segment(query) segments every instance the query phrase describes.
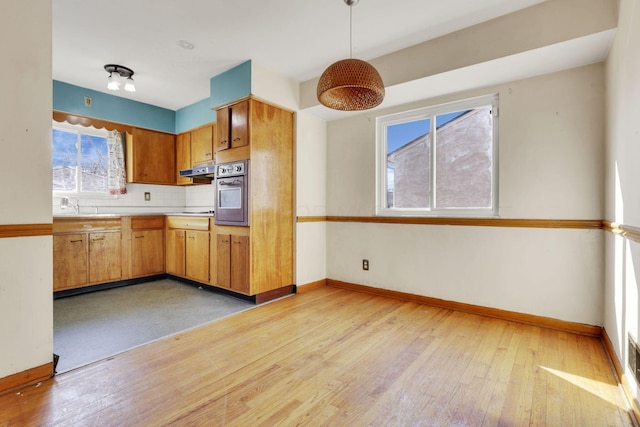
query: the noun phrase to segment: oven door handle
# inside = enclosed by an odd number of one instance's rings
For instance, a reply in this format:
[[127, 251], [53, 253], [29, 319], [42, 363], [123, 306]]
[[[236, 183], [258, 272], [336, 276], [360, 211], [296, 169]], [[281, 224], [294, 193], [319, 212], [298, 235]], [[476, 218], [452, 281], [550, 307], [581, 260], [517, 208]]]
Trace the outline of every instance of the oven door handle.
[[225, 181], [219, 181], [218, 184], [221, 185], [232, 186], [236, 185], [240, 185], [242, 184], [242, 180], [237, 179], [231, 182]]

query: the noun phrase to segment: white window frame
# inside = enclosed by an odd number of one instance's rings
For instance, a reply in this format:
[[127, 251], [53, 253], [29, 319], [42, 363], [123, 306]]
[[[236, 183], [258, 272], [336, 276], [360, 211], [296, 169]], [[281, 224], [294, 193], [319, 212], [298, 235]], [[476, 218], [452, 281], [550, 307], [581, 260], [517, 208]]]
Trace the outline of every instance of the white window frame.
[[[482, 96], [393, 114], [376, 118], [376, 215], [400, 217], [404, 216], [421, 217], [460, 217], [481, 218], [498, 216], [498, 180], [499, 163], [498, 159], [499, 99], [497, 94]], [[443, 209], [429, 208], [387, 208], [387, 137], [386, 130], [387, 126], [412, 121], [431, 118], [429, 135], [430, 139], [430, 184], [430, 205], [434, 208], [436, 195], [434, 189], [436, 181], [436, 172], [435, 168], [436, 156], [436, 123], [435, 116], [463, 110], [481, 107], [491, 105], [493, 118], [492, 135], [493, 139], [492, 156], [491, 207], [483, 209], [475, 208], [447, 208]]]
[[[117, 198], [117, 195], [110, 194], [109, 191], [105, 192], [84, 192], [80, 191], [80, 184], [79, 179], [80, 175], [79, 170], [76, 177], [76, 185], [77, 191], [73, 192], [67, 191], [54, 191], [52, 188], [52, 195], [56, 197], [63, 197], [86, 198], [97, 199], [101, 198], [108, 199], [112, 199]], [[80, 125], [76, 125], [65, 122], [59, 122], [53, 121], [52, 128], [57, 130], [78, 132], [85, 135], [102, 137], [106, 138], [108, 131], [105, 129], [98, 129], [92, 126], [88, 127]], [[78, 146], [78, 162], [80, 162], [80, 151]]]

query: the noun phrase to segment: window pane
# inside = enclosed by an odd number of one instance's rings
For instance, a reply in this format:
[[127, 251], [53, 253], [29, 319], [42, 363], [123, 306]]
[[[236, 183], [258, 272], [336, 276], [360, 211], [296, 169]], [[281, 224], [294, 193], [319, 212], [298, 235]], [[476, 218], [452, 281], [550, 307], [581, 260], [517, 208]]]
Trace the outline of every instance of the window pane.
[[102, 137], [87, 135], [81, 135], [81, 192], [108, 192], [108, 178], [107, 168], [108, 162], [107, 143], [106, 138]]
[[429, 182], [430, 178], [430, 118], [386, 126], [387, 140], [387, 208], [430, 208]]
[[53, 129], [52, 136], [53, 183], [53, 191], [75, 192], [77, 179], [77, 161], [78, 157], [77, 146], [77, 133]]
[[492, 184], [493, 122], [490, 105], [469, 110], [460, 111], [436, 116], [435, 155], [436, 161], [436, 187], [435, 204], [437, 209], [458, 208], [490, 208], [492, 204]]

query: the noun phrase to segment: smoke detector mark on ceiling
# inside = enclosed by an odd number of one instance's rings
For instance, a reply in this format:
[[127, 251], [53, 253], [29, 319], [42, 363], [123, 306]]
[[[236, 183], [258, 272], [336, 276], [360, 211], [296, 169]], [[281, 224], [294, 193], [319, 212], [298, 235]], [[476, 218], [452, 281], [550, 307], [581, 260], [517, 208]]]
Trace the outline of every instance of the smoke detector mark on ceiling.
[[180, 47], [187, 50], [191, 50], [195, 48], [194, 44], [186, 40], [179, 40], [177, 43]]

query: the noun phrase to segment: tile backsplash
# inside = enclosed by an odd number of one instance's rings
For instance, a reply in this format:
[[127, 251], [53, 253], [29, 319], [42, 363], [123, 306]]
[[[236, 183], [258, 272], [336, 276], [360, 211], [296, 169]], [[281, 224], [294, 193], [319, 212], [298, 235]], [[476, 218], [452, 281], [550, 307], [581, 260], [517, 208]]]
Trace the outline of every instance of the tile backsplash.
[[[213, 184], [188, 187], [141, 184], [127, 184], [127, 193], [122, 195], [96, 197], [67, 195], [69, 199], [69, 206], [63, 210], [61, 206], [61, 198], [66, 195], [53, 193], [52, 215], [78, 214], [125, 214], [148, 213], [195, 212], [213, 210], [215, 202], [215, 193]], [[149, 193], [150, 199], [145, 201], [145, 193]]]

